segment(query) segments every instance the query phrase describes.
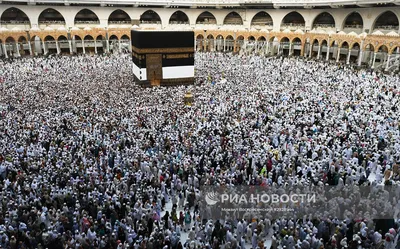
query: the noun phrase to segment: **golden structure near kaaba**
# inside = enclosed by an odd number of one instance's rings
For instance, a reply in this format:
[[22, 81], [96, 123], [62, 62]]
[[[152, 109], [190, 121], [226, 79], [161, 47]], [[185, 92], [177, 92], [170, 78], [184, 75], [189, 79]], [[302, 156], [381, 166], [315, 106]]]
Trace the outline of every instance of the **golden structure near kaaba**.
[[184, 101], [185, 105], [190, 106], [192, 105], [194, 100], [193, 97], [192, 93], [191, 92], [187, 92], [184, 97]]

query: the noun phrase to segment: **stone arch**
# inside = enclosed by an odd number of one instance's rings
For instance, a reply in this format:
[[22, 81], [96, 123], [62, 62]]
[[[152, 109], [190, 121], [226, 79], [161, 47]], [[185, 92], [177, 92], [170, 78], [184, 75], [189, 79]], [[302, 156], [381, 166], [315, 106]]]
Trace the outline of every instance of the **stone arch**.
[[16, 42], [14, 37], [10, 36], [6, 38], [5, 42], [8, 43], [15, 43]]
[[225, 17], [223, 23], [225, 25], [243, 25], [243, 21], [242, 17], [236, 12], [235, 11], [228, 13]]
[[303, 48], [304, 50], [302, 39], [298, 37], [294, 37], [296, 38], [293, 38], [291, 42], [293, 47], [293, 55], [296, 56], [301, 56], [302, 54]]
[[108, 24], [131, 24], [131, 18], [128, 13], [121, 9], [116, 9], [109, 15], [108, 20]]
[[[400, 51], [400, 45], [396, 46], [396, 45], [392, 47], [391, 47], [389, 51], [389, 54], [393, 54], [398, 47]], [[397, 55], [397, 52], [396, 53]]]
[[188, 17], [187, 14], [182, 11], [178, 10], [179, 11], [174, 12], [171, 16], [169, 20], [169, 24], [189, 24], [190, 22]]
[[325, 39], [321, 39], [323, 40], [319, 41], [320, 46], [326, 45], [327, 46], [328, 45], [328, 41]]
[[3, 25], [8, 23], [15, 24], [27, 24], [30, 26], [31, 26], [31, 22], [29, 18], [24, 11], [20, 10], [21, 9], [14, 7], [12, 7], [7, 9], [1, 14], [0, 21]]
[[281, 42], [290, 42], [290, 39], [287, 37], [285, 36], [281, 38], [280, 41]]
[[388, 10], [389, 11], [385, 11], [377, 16], [373, 23], [372, 30], [378, 29], [381, 30], [394, 30], [397, 32], [399, 28], [399, 19], [397, 15], [397, 14], [392, 11]]
[[69, 53], [71, 52], [69, 46], [68, 38], [64, 35], [60, 35], [57, 37], [57, 41], [59, 45], [60, 51], [60, 53]]
[[364, 23], [364, 22], [363, 18], [359, 12], [355, 11], [351, 12], [346, 16], [344, 20], [341, 28], [343, 29], [348, 28], [352, 28], [363, 29]]
[[297, 43], [295, 42], [299, 43], [299, 41], [302, 45], [302, 39], [298, 37], [294, 37], [291, 42], [293, 43]]
[[96, 37], [96, 41], [99, 40], [103, 40], [104, 38], [104, 36], [103, 35], [99, 35]]
[[227, 35], [225, 39], [225, 51], [234, 51], [235, 42], [233, 36], [231, 35]]
[[202, 34], [198, 34], [196, 37], [196, 51], [201, 51], [203, 50], [204, 42], [204, 36]]
[[57, 39], [57, 41], [68, 41], [68, 38], [65, 36], [64, 35], [60, 35]]
[[10, 36], [8, 37], [7, 37], [5, 41], [6, 47], [7, 54], [8, 53], [12, 53], [12, 54], [17, 50], [15, 50], [17, 46], [16, 41], [16, 39], [14, 37]]
[[89, 23], [97, 24], [100, 22], [98, 16], [91, 10], [86, 8], [81, 10], [75, 15], [74, 22], [74, 24]]
[[305, 26], [305, 20], [303, 16], [298, 12], [297, 11], [293, 11], [285, 15], [281, 22], [281, 26]]
[[257, 41], [266, 41], [266, 38], [263, 36], [259, 36], [257, 39]]
[[319, 39], [317, 38], [315, 38], [311, 40], [310, 44], [314, 46], [316, 45], [319, 46], [320, 42], [319, 44]]
[[42, 24], [47, 24], [45, 25], [54, 24], [61, 24], [65, 25], [65, 19], [63, 15], [58, 11], [52, 8], [47, 8], [40, 13], [38, 20], [39, 25]]
[[389, 48], [384, 44], [379, 44], [381, 45], [377, 46], [377, 48], [375, 52], [383, 52], [387, 53], [389, 52]]
[[269, 42], [275, 42], [275, 38], [276, 39], [278, 38], [276, 36], [272, 36], [269, 38]]
[[55, 41], [56, 39], [51, 35], [47, 35], [44, 39], [45, 42], [50, 41]]
[[127, 34], [123, 34], [120, 38], [122, 40], [130, 40], [130, 38]]
[[161, 24], [161, 19], [158, 13], [153, 10], [146, 10], [140, 17], [140, 23], [149, 24]]
[[247, 39], [248, 41], [252, 41], [252, 42], [256, 40], [254, 36], [250, 35]]
[[208, 11], [204, 11], [206, 12], [203, 12], [198, 16], [196, 20], [196, 24], [217, 24], [217, 21], [214, 15]]
[[346, 49], [350, 48], [349, 43], [346, 41], [344, 41], [340, 43], [339, 46], [341, 48], [348, 48]]
[[243, 35], [239, 35], [236, 40], [244, 40], [244, 36]]
[[17, 48], [20, 52], [20, 54], [26, 55], [24, 54], [29, 54], [29, 50], [25, 50], [24, 48], [24, 44], [25, 44], [29, 43], [27, 41], [27, 37], [26, 37], [22, 35], [22, 36], [19, 37], [17, 41], [18, 41]]
[[34, 42], [37, 37], [41, 42], [42, 38], [41, 37], [35, 34], [31, 34], [31, 42]]
[[223, 46], [224, 40], [224, 36], [220, 34], [218, 34], [215, 39], [216, 46], [216, 50], [218, 51], [222, 51], [224, 47]]
[[86, 35], [84, 38], [85, 41], [93, 41], [94, 40], [92, 36], [90, 35]]
[[213, 51], [214, 49], [214, 36], [212, 34], [208, 34], [208, 35], [205, 41], [205, 50], [208, 51]]
[[118, 36], [115, 34], [110, 34], [109, 40], [111, 41], [112, 40], [119, 40]]
[[335, 18], [328, 12], [323, 12], [316, 16], [312, 23], [312, 29], [321, 27], [322, 28], [334, 28], [336, 24]]
[[273, 20], [271, 16], [266, 12], [264, 11], [260, 11], [252, 18], [251, 22], [251, 26], [272, 26], [273, 24]]
[[236, 44], [235, 51], [239, 51], [243, 45], [245, 40], [245, 39], [244, 35], [241, 35], [237, 36], [235, 44]]
[[368, 44], [364, 45], [364, 49], [362, 50], [366, 51], [370, 51], [374, 52], [375, 50], [375, 46], [371, 43], [366, 43]]
[[351, 43], [352, 44], [348, 47], [351, 49], [360, 49], [361, 47], [359, 42], [355, 42]]
[[25, 42], [26, 43], [27, 42], [27, 38], [25, 36], [21, 36], [18, 38], [18, 42], [20, 43], [24, 43]]

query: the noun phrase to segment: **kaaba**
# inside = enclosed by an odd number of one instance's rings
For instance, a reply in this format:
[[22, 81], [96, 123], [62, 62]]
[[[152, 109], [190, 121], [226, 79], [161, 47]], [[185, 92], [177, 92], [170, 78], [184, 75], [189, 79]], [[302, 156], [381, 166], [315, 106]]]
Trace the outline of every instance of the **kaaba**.
[[188, 85], [194, 83], [194, 31], [152, 31], [132, 30], [131, 33], [133, 71], [136, 83], [142, 86], [163, 86]]

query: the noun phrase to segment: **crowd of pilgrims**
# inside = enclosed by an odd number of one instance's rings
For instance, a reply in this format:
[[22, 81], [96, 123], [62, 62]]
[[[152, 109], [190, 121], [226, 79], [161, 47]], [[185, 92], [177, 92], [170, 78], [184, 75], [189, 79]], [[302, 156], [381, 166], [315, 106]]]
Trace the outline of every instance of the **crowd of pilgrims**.
[[[196, 53], [196, 82], [193, 86], [142, 88], [134, 84], [130, 54], [30, 57], [0, 61], [0, 200], [0, 248], [79, 249], [183, 249], [231, 249], [296, 248], [309, 249], [332, 248], [396, 248], [400, 221], [395, 217], [383, 223], [374, 219], [300, 218], [296, 220], [277, 217], [231, 220], [203, 220], [199, 214], [200, 187], [208, 185], [259, 185], [308, 184], [351, 185], [374, 184], [378, 187], [399, 184], [400, 148], [399, 132], [400, 80], [398, 75], [380, 74], [374, 72], [296, 58], [268, 58], [256, 55], [239, 55], [216, 53]], [[189, 90], [195, 99], [191, 106], [184, 105], [183, 97]]]

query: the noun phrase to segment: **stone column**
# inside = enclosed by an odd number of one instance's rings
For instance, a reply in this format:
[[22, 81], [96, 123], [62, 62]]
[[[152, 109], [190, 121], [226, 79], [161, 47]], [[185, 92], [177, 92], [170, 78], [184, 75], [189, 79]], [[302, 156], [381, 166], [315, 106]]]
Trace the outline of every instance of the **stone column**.
[[107, 38], [106, 43], [106, 50], [108, 54], [110, 51], [109, 41]]
[[268, 40], [267, 42], [266, 51], [266, 55], [268, 55], [269, 51], [270, 42]]
[[352, 49], [349, 48], [347, 59], [346, 64], [350, 64], [350, 60]]
[[372, 67], [370, 68], [374, 69], [375, 65], [376, 58], [377, 54], [377, 52], [375, 52], [373, 58]]
[[95, 54], [99, 53], [98, 52], [97, 49], [97, 40], [94, 40], [94, 42]]
[[391, 55], [392, 54], [388, 54], [386, 65], [385, 71], [388, 71], [389, 67], [389, 63]]
[[312, 56], [313, 48], [313, 44], [310, 43], [309, 49], [310, 47], [309, 54], [309, 58], [313, 57]]
[[340, 56], [340, 52], [341, 48], [339, 47], [338, 46], [337, 59], [336, 57], [336, 62], [339, 62]]
[[226, 39], [222, 40], [224, 41], [223, 43], [223, 47], [224, 45], [223, 51], [226, 52]]
[[70, 54], [73, 54], [72, 43], [72, 41], [70, 40], [68, 40], [69, 46]]
[[18, 42], [14, 43], [16, 44], [16, 49], [17, 57], [18, 57], [22, 56], [20, 55], [20, 51], [19, 48], [20, 50], [19, 43]]
[[358, 61], [358, 66], [361, 66], [363, 54], [363, 50], [361, 49], [360, 49]]
[[369, 61], [369, 66], [372, 66], [374, 55], [373, 57], [373, 53], [375, 52], [371, 51], [369, 53], [370, 56]]
[[57, 54], [60, 54], [61, 52], [59, 44], [57, 40], [55, 41], [56, 43]]
[[121, 52], [122, 48], [121, 40], [120, 39], [118, 40], [119, 52]]
[[7, 49], [5, 43], [3, 43], [3, 49], [5, 57], [5, 58], [9, 58], [8, 57]]
[[83, 54], [85, 54], [86, 53], [85, 49], [85, 45], [84, 40], [82, 40], [82, 44]]
[[33, 53], [31, 41], [28, 41], [28, 46], [31, 57], [32, 56], [35, 55]]
[[43, 51], [44, 56], [47, 52], [46, 49], [46, 45], [44, 40], [42, 41]]
[[319, 60], [320, 59], [321, 51], [321, 45], [319, 45], [318, 48], [318, 52], [317, 59]]
[[281, 46], [281, 43], [279, 41], [278, 48], [277, 55], [279, 55]]
[[328, 44], [327, 48], [326, 61], [330, 60], [329, 59], [330, 50], [330, 46]]

